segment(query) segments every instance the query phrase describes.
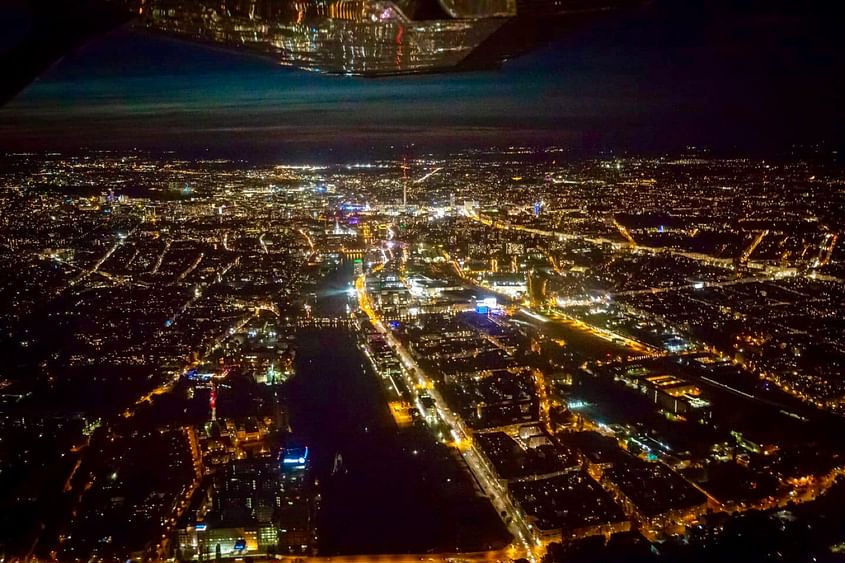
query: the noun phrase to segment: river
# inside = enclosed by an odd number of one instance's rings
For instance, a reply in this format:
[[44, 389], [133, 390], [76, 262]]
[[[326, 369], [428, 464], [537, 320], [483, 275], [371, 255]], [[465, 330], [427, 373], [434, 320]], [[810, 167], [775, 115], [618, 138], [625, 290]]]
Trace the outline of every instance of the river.
[[[317, 520], [320, 554], [356, 554], [468, 551], [500, 547], [508, 542], [509, 537], [487, 499], [479, 496], [463, 467], [461, 457], [436, 441], [423, 425], [399, 429], [390, 415], [381, 379], [371, 370], [351, 331], [337, 328], [301, 329], [297, 336], [296, 375], [287, 386], [286, 392], [292, 429], [296, 438], [309, 446], [313, 471], [321, 497]], [[351, 270], [344, 268], [327, 277], [318, 292], [318, 299], [333, 299], [336, 307], [345, 307], [345, 302], [337, 298], [351, 279]], [[334, 471], [337, 454], [343, 459], [339, 469]]]

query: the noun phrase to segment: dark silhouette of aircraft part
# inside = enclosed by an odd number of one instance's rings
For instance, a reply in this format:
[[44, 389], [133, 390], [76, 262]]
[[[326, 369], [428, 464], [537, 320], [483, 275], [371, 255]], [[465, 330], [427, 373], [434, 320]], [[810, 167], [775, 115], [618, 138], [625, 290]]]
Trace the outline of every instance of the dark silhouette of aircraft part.
[[243, 50], [272, 59], [282, 65], [326, 73], [375, 77], [419, 73], [450, 72], [498, 68], [503, 62], [538, 47], [586, 20], [615, 9], [636, 4], [641, 0], [63, 0], [31, 0], [30, 5], [33, 18], [31, 30], [23, 40], [0, 56], [0, 67], [4, 76], [0, 90], [0, 102], [4, 104], [65, 54], [91, 38], [129, 22], [148, 30], [220, 47]]

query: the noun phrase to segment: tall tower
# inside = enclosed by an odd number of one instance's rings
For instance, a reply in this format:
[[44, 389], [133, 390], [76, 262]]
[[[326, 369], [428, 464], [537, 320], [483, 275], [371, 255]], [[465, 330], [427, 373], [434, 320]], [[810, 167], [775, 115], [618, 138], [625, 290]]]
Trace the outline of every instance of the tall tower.
[[407, 210], [407, 198], [408, 170], [409, 168], [407, 164], [406, 156], [403, 156], [403, 162], [402, 166], [403, 174], [403, 210]]
[[209, 403], [211, 411], [211, 421], [214, 422], [216, 421], [216, 408], [217, 396], [216, 385], [212, 380], [211, 393], [210, 391]]

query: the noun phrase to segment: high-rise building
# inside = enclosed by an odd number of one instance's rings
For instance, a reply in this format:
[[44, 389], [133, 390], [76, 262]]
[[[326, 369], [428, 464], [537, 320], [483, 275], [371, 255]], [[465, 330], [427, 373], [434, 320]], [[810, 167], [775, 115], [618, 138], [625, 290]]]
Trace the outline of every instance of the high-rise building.
[[277, 523], [279, 531], [279, 553], [307, 553], [311, 548], [313, 537], [314, 498], [309, 479], [309, 451], [307, 447], [289, 447], [284, 450], [281, 458], [280, 469], [280, 485], [283, 499], [277, 514]]
[[280, 455], [234, 460], [219, 470], [210, 489], [210, 509], [201, 522], [196, 522], [177, 532], [176, 547], [182, 559], [213, 559], [218, 552], [224, 557], [281, 554], [305, 554], [310, 552], [313, 542], [314, 501], [309, 479], [309, 455], [307, 447], [291, 447], [283, 450]]
[[219, 470], [210, 489], [211, 506], [203, 521], [194, 523], [177, 532], [176, 548], [181, 559], [213, 559], [218, 553], [224, 557], [238, 557], [242, 555], [261, 555], [275, 552], [278, 545], [279, 531], [275, 521], [283, 499], [279, 470], [274, 458], [268, 457], [234, 460]]

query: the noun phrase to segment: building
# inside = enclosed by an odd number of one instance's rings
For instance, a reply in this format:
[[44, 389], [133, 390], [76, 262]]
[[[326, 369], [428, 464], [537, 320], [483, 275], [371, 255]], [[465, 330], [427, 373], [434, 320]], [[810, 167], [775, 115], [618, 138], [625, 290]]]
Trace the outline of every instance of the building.
[[289, 447], [284, 450], [280, 462], [280, 483], [282, 494], [282, 499], [277, 514], [277, 523], [279, 534], [279, 553], [303, 554], [309, 552], [313, 542], [313, 520], [315, 507], [308, 477], [310, 464], [308, 447]]
[[206, 560], [216, 558], [238, 558], [248, 556], [265, 556], [277, 554], [307, 554], [313, 545], [313, 496], [308, 475], [309, 457], [307, 446], [283, 449], [281, 455], [232, 460], [218, 469], [208, 493], [208, 509], [201, 521], [191, 523], [177, 532], [175, 546], [177, 557], [183, 560]]

